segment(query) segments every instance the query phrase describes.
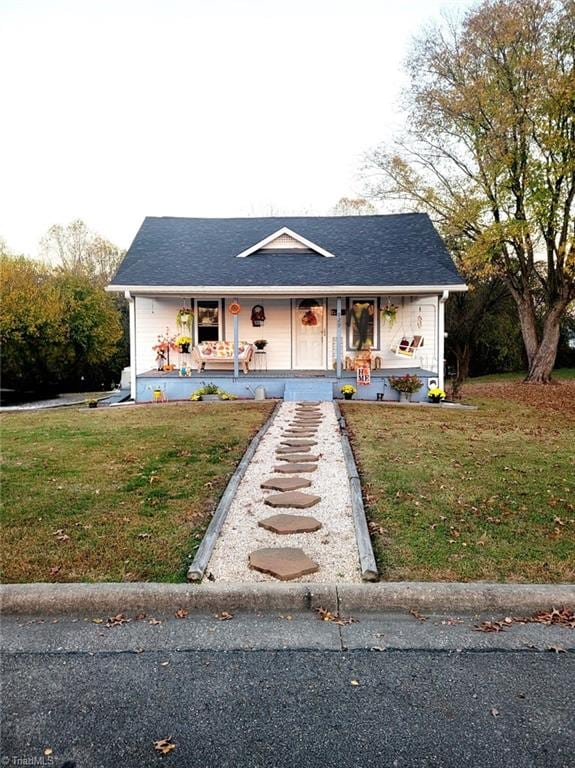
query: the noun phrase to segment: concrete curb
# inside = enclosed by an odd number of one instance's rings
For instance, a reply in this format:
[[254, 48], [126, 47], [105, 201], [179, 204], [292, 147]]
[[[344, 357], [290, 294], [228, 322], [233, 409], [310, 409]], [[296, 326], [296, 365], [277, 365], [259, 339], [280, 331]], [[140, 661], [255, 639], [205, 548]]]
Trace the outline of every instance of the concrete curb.
[[347, 615], [365, 612], [400, 612], [412, 609], [448, 614], [496, 612], [502, 614], [526, 615], [556, 607], [575, 607], [575, 584], [545, 585], [527, 584], [453, 583], [389, 582], [374, 584], [315, 584], [310, 583], [282, 584], [243, 583], [232, 586], [145, 583], [51, 584], [42, 583], [0, 586], [0, 612], [5, 615], [24, 614], [32, 615], [101, 614], [114, 615], [121, 612], [172, 613], [182, 606], [194, 613], [214, 613], [222, 611], [269, 612], [301, 612], [321, 607]]
[[214, 613], [224, 611], [266, 612], [271, 611], [305, 611], [321, 606], [333, 610], [337, 610], [337, 595], [334, 585], [244, 583], [232, 586], [144, 583], [57, 584], [38, 583], [0, 586], [0, 614], [53, 614], [105, 613], [109, 615], [131, 612], [173, 612], [181, 607], [196, 613]]
[[259, 444], [274, 420], [280, 405], [278, 401], [267, 419], [250, 443], [227, 484], [194, 558], [188, 569], [187, 576], [188, 581], [200, 581], [203, 577], [220, 532], [223, 526], [237, 490], [251, 460], [254, 455]]

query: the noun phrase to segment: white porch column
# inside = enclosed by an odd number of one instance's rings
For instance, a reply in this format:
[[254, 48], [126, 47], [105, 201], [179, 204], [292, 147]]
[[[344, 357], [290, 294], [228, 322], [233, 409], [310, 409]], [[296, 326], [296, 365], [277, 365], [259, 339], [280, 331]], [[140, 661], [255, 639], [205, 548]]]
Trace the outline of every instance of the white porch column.
[[239, 377], [239, 316], [236, 314], [234, 314], [233, 319], [234, 348], [234, 377], [237, 378]]
[[129, 328], [130, 350], [130, 396], [132, 400], [136, 401], [136, 327], [135, 304], [135, 298], [129, 291], [125, 291], [125, 297], [129, 303]]
[[336, 377], [341, 379], [342, 371], [342, 316], [341, 312], [342, 308], [342, 299], [338, 296], [336, 300]]
[[445, 290], [442, 294], [439, 299], [438, 324], [438, 343], [437, 347], [438, 365], [438, 377], [439, 387], [444, 389], [444, 373], [445, 335], [445, 304], [449, 296], [449, 291]]

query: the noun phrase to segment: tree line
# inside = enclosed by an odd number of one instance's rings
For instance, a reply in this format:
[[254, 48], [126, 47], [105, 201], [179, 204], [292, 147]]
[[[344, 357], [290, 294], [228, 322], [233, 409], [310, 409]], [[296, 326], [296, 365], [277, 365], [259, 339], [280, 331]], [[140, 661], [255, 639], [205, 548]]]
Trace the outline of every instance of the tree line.
[[105, 292], [105, 288], [123, 256], [123, 251], [89, 229], [84, 222], [77, 220], [66, 226], [56, 225], [51, 228], [41, 242], [42, 261], [33, 260], [11, 252], [4, 242], [0, 240], [0, 341], [2, 352], [2, 388], [20, 391], [53, 392], [77, 390], [106, 389], [119, 382], [121, 371], [129, 359], [127, 310], [124, 299]]

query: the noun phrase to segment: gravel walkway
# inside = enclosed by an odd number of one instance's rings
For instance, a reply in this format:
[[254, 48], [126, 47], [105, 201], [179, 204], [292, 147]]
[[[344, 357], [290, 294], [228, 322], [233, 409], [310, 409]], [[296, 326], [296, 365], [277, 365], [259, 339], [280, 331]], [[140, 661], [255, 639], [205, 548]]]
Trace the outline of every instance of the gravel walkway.
[[[278, 493], [260, 488], [262, 482], [273, 477], [288, 476], [275, 473], [273, 468], [283, 463], [276, 457], [276, 450], [286, 438], [282, 435], [295, 416], [296, 403], [286, 402], [281, 405], [272, 424], [260, 443], [239, 487], [207, 568], [216, 583], [233, 582], [277, 582], [276, 578], [248, 568], [248, 555], [254, 550], [266, 547], [299, 547], [320, 566], [319, 571], [293, 580], [297, 582], [361, 582], [358, 553], [352, 516], [349, 484], [333, 402], [324, 402], [319, 405], [323, 418], [314, 438], [318, 446], [311, 446], [311, 452], [320, 456], [316, 471], [299, 475], [311, 480], [310, 488], [301, 488], [302, 492], [319, 495], [322, 501], [307, 510], [275, 509], [263, 503], [266, 495]], [[314, 533], [285, 535], [281, 536], [259, 527], [257, 521], [281, 512], [310, 515], [322, 522], [322, 528]], [[204, 584], [215, 583], [204, 579]]]

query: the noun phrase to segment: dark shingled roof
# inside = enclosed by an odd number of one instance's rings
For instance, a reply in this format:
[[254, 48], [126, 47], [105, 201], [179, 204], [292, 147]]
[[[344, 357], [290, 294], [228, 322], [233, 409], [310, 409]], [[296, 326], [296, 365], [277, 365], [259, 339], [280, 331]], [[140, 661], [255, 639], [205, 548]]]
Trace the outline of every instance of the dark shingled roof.
[[[444, 244], [426, 214], [405, 214], [365, 216], [239, 218], [222, 219], [157, 217], [146, 217], [110, 286], [220, 286], [247, 287], [251, 286], [362, 285], [387, 286], [464, 285]], [[274, 253], [262, 251], [240, 259], [237, 255], [282, 228], [286, 227], [333, 254], [335, 258], [295, 251]]]

